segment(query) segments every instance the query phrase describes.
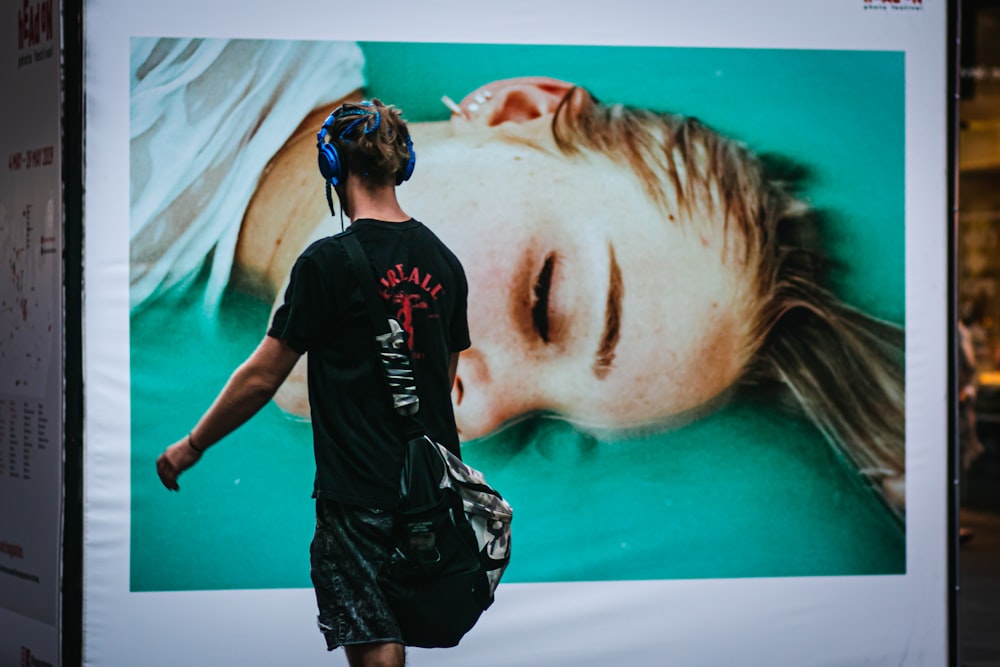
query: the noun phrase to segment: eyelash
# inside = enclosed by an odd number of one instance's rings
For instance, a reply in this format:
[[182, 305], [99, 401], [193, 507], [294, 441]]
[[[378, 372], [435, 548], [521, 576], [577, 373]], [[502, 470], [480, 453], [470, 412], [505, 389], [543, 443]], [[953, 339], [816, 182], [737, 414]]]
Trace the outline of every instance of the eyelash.
[[533, 303], [531, 309], [531, 316], [533, 327], [543, 342], [547, 344], [550, 342], [549, 335], [550, 322], [549, 311], [549, 300], [554, 269], [556, 261], [555, 253], [546, 256], [544, 263], [536, 278], [533, 290]]

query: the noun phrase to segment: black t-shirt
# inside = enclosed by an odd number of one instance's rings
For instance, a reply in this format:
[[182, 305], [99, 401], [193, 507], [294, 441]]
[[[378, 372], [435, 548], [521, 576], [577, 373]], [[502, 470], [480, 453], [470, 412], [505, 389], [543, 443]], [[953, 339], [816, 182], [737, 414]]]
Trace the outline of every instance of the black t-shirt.
[[314, 496], [362, 506], [387, 509], [397, 501], [405, 431], [404, 421], [394, 410], [376, 353], [374, 334], [362, 292], [339, 236], [353, 233], [367, 254], [387, 316], [397, 319], [407, 334], [421, 406], [416, 417], [429, 436], [459, 454], [448, 373], [450, 355], [470, 346], [466, 311], [468, 286], [460, 261], [428, 228], [414, 219], [400, 224], [362, 218], [354, 222], [346, 232], [314, 242], [295, 262], [283, 304], [275, 313], [268, 335], [285, 341], [293, 350], [308, 354], [308, 383], [317, 470]]

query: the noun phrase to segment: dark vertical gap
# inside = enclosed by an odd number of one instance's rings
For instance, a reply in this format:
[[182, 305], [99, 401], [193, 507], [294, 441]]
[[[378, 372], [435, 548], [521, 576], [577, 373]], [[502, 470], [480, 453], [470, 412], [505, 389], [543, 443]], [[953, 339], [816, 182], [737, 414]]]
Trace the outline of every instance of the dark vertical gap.
[[[964, 39], [975, 33], [974, 16], [963, 16], [962, 0], [950, 0], [948, 4], [948, 19], [946, 45], [947, 53], [947, 175], [948, 232], [947, 239], [947, 310], [948, 408], [948, 488], [947, 492], [948, 506], [947, 564], [948, 586], [948, 664], [954, 666], [960, 665], [960, 632], [959, 523], [960, 501], [959, 475], [961, 470], [957, 426], [958, 393], [957, 388], [958, 351], [957, 346], [957, 288], [958, 183], [959, 179], [958, 163], [959, 101], [961, 94], [972, 92], [962, 90], [960, 71], [967, 53]], [[964, 14], [974, 13], [967, 6]]]
[[63, 45], [62, 98], [62, 145], [64, 303], [63, 338], [64, 360], [64, 422], [63, 427], [64, 479], [61, 597], [61, 665], [83, 665], [83, 437], [84, 419], [82, 350], [83, 238], [83, 127], [84, 109], [83, 86], [83, 0], [63, 0], [61, 21]]
[[[962, 0], [963, 9], [957, 19], [959, 30], [958, 38], [959, 42], [958, 51], [960, 72], [969, 70], [976, 65], [976, 47], [977, 39], [975, 1]], [[975, 96], [976, 88], [976, 80], [972, 75], [960, 76], [958, 87], [960, 99], [970, 99]]]

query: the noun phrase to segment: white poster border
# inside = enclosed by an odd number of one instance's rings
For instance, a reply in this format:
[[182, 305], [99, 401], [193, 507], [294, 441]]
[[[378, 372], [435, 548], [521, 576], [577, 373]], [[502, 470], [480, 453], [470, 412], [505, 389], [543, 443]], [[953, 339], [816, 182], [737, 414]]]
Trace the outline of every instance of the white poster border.
[[[639, 0], [614, 3], [512, 3], [493, 9], [454, 2], [419, 3], [387, 1], [376, 12], [363, 6], [304, 0], [273, 4], [108, 1], [88, 4], [86, 14], [87, 105], [85, 375], [88, 388], [85, 475], [85, 653], [88, 665], [127, 664], [127, 656], [141, 656], [141, 664], [210, 664], [242, 658], [243, 664], [328, 664], [313, 619], [311, 590], [288, 590], [130, 594], [128, 571], [130, 465], [128, 411], [128, 329], [128, 197], [121, 195], [128, 157], [128, 37], [154, 35], [551, 44], [634, 44], [670, 46], [892, 50], [906, 52], [906, 266], [906, 285], [908, 473], [907, 574], [895, 576], [504, 585], [494, 607], [456, 651], [412, 651], [412, 664], [466, 664], [472, 654], [478, 664], [551, 664], [554, 655], [574, 665], [606, 665], [611, 656], [630, 664], [661, 664], [666, 653], [674, 664], [738, 664], [749, 654], [779, 665], [832, 664], [901, 664], [945, 664], [947, 647], [947, 546], [946, 414], [947, 203], [945, 6], [931, 1], [910, 12], [869, 10], [865, 0], [826, 2], [662, 2], [651, 8]], [[771, 619], [796, 620], [776, 636]]]

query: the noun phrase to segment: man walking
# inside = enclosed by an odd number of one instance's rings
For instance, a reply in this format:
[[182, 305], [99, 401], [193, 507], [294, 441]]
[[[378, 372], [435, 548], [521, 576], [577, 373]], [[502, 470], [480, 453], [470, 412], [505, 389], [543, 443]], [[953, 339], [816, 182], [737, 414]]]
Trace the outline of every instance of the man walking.
[[466, 315], [467, 283], [459, 260], [428, 228], [400, 209], [395, 188], [411, 175], [416, 160], [406, 125], [397, 109], [375, 100], [339, 106], [327, 119], [318, 135], [319, 167], [329, 187], [335, 188], [343, 211], [353, 222], [346, 232], [315, 242], [301, 254], [292, 270], [284, 297], [261, 344], [230, 378], [218, 397], [188, 435], [167, 448], [157, 461], [157, 472], [167, 489], [178, 490], [177, 478], [200, 460], [205, 450], [243, 424], [271, 399], [300, 358], [308, 351], [308, 387], [317, 472], [313, 494], [316, 499], [316, 530], [310, 550], [311, 572], [319, 609], [318, 621], [330, 651], [343, 645], [351, 667], [402, 666], [405, 659], [402, 635], [378, 582], [377, 574], [392, 552], [394, 516], [406, 438], [404, 423], [394, 410], [375, 350], [364, 295], [349, 265], [341, 236], [354, 234], [368, 257], [387, 316], [402, 321], [412, 359], [421, 410], [415, 416], [430, 438], [460, 453], [451, 399], [459, 352], [470, 345]]

